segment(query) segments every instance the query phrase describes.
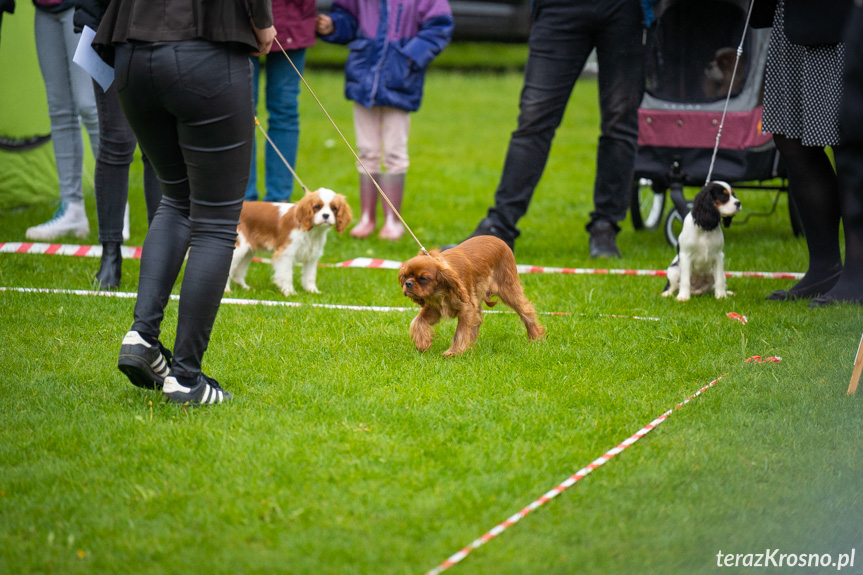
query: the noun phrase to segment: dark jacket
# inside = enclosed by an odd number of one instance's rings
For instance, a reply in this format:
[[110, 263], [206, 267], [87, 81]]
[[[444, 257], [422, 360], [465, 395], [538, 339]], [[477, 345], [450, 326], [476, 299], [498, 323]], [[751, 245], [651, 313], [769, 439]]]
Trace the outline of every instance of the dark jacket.
[[414, 112], [420, 108], [426, 68], [451, 40], [454, 23], [447, 0], [334, 0], [331, 15], [335, 30], [331, 35], [321, 37], [324, 41], [348, 45], [350, 52], [345, 68], [345, 97], [366, 107], [386, 106]]
[[[836, 44], [843, 41], [845, 27], [849, 19], [854, 0], [784, 0], [784, 32], [789, 41], [794, 44], [807, 46], [809, 45]], [[778, 0], [754, 0], [753, 11], [750, 22], [753, 28], [764, 28], [773, 26], [773, 17]]]
[[250, 24], [250, 18], [260, 30], [274, 25], [270, 0], [248, 0], [244, 3], [237, 0], [161, 0], [157, 2], [150, 0], [111, 0], [104, 15], [93, 44], [97, 46], [105, 47], [134, 40], [146, 42], [175, 41], [202, 39], [214, 42], [234, 42], [247, 46], [253, 51], [258, 51], [257, 41]]
[[83, 29], [86, 26], [95, 31], [99, 26], [108, 4], [110, 0], [75, 0], [75, 11], [73, 19], [74, 31], [79, 34]]

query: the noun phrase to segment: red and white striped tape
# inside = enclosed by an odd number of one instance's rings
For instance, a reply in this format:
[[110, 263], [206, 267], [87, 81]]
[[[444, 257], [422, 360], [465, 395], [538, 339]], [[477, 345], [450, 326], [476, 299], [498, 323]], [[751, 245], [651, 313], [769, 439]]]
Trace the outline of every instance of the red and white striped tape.
[[[102, 249], [100, 245], [74, 245], [16, 242], [0, 242], [0, 253], [39, 254], [49, 254], [88, 257], [101, 257]], [[663, 277], [667, 274], [665, 270], [620, 269], [570, 268], [524, 265], [517, 265], [519, 274], [559, 274], [582, 275], [617, 275]], [[402, 264], [400, 261], [375, 258], [360, 257], [337, 263], [320, 264], [320, 267], [341, 268], [384, 269], [390, 270], [399, 269]], [[803, 277], [803, 273], [785, 272], [767, 272], [725, 271], [726, 278], [736, 277], [778, 279], [799, 279]], [[122, 246], [122, 257], [128, 259], [141, 259], [141, 247]], [[264, 259], [258, 261], [268, 261]]]
[[[29, 242], [0, 242], [0, 253], [35, 254], [60, 255], [83, 257], [101, 257], [102, 253], [102, 245], [85, 245], [53, 244]], [[142, 247], [121, 246], [121, 254], [124, 259], [140, 259]]]
[[508, 528], [512, 526], [536, 509], [548, 502], [601, 466], [646, 435], [661, 424], [676, 410], [681, 408], [717, 383], [724, 376], [720, 376], [703, 387], [686, 399], [658, 417], [616, 446], [583, 468], [512, 516], [494, 527], [468, 545], [449, 557], [442, 563], [433, 569], [429, 570], [425, 575], [437, 575], [463, 560], [473, 551], [499, 535]]

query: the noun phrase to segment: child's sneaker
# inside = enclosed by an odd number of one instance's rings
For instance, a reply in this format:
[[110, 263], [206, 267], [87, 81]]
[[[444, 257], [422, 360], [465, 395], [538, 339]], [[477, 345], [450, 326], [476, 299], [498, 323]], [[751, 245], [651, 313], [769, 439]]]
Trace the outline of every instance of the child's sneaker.
[[155, 346], [149, 343], [136, 331], [129, 331], [124, 338], [122, 343], [118, 361], [118, 367], [129, 379], [136, 386], [148, 389], [161, 388], [165, 379], [169, 373], [169, 367], [172, 360], [172, 353], [159, 342]]
[[233, 395], [222, 389], [216, 380], [200, 373], [196, 384], [191, 387], [186, 387], [180, 384], [174, 376], [170, 375], [164, 379], [163, 393], [168, 400], [175, 403], [196, 405], [217, 404], [231, 399]]
[[25, 235], [28, 240], [37, 240], [50, 241], [66, 235], [73, 235], [80, 238], [88, 236], [90, 232], [89, 224], [83, 202], [67, 202], [63, 201], [51, 220], [42, 224], [28, 228]]

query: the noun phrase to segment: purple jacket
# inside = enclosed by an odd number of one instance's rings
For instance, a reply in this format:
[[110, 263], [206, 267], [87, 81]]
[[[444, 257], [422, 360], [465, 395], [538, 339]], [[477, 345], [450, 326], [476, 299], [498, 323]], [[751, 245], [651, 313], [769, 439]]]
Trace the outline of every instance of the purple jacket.
[[345, 97], [366, 107], [387, 106], [414, 112], [420, 108], [426, 68], [450, 41], [453, 29], [453, 17], [447, 0], [334, 0], [331, 16], [335, 29], [331, 35], [321, 37], [324, 41], [348, 45], [350, 50], [345, 69], [346, 80]]
[[[314, 44], [316, 38], [315, 33], [316, 4], [315, 0], [272, 0], [273, 19], [279, 41], [286, 50], [293, 50], [310, 47]], [[278, 45], [274, 42], [269, 52], [280, 52]]]

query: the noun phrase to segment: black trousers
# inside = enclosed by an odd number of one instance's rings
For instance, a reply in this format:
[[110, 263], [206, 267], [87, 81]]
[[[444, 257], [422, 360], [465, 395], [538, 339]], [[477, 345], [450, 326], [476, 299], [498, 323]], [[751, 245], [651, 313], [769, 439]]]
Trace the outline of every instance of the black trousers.
[[195, 41], [123, 44], [116, 47], [115, 79], [123, 111], [160, 180], [163, 196], [147, 234], [142, 253], [140, 279], [132, 329], [158, 338], [165, 308], [188, 251], [188, 257], [181, 286], [172, 374], [184, 378], [197, 378], [227, 280], [239, 218], [251, 164], [254, 118], [251, 67], [247, 51], [236, 44]]
[[846, 44], [844, 90], [840, 113], [840, 130], [843, 144], [835, 150], [836, 170], [840, 178], [842, 218], [845, 236], [845, 266], [835, 296], [860, 298], [863, 294], [863, 6], [859, 5], [854, 7], [846, 32]]
[[605, 220], [614, 224], [625, 219], [631, 193], [638, 132], [638, 110], [644, 91], [644, 60], [642, 12], [638, 0], [535, 0], [535, 20], [531, 30], [517, 129], [512, 133], [500, 182], [495, 194], [495, 204], [488, 212], [488, 218], [513, 239], [520, 234], [515, 225], [525, 213], [545, 167], [554, 135], [561, 122], [573, 88], [592, 50], [597, 52], [601, 132], [598, 143], [594, 192], [594, 208], [588, 230], [596, 220]]

